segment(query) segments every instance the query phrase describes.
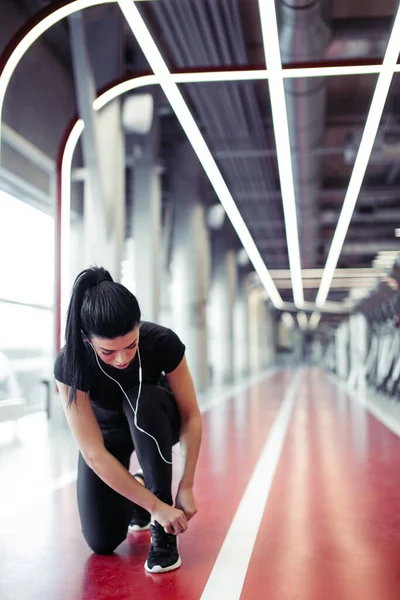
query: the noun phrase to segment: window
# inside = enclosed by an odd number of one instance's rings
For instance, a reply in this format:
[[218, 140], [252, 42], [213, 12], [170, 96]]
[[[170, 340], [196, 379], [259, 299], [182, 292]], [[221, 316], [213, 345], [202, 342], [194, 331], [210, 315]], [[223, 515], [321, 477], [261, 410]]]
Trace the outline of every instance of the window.
[[53, 299], [54, 275], [54, 218], [0, 190], [0, 254], [1, 260], [0, 298], [29, 304], [33, 304], [51, 307]]
[[0, 343], [2, 390], [0, 401], [17, 396], [22, 396], [27, 405], [35, 409], [39, 406], [44, 407], [43, 379], [50, 376], [53, 352], [53, 312], [54, 280], [54, 221], [53, 217], [5, 192], [0, 190], [0, 263], [1, 267], [0, 288]]

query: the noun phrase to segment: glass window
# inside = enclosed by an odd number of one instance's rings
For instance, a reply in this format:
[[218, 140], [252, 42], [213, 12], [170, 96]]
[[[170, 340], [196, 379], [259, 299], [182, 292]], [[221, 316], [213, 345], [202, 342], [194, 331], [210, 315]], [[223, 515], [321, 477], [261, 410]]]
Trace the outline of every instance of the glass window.
[[53, 297], [54, 275], [54, 218], [0, 190], [0, 251], [1, 261], [0, 298], [31, 304], [37, 304], [51, 307]]
[[43, 381], [51, 377], [53, 352], [53, 318], [54, 270], [54, 221], [53, 217], [26, 203], [0, 190], [0, 253], [1, 267], [0, 290], [0, 423], [2, 419], [1, 401], [23, 400], [26, 411], [44, 409], [46, 400], [46, 387]]

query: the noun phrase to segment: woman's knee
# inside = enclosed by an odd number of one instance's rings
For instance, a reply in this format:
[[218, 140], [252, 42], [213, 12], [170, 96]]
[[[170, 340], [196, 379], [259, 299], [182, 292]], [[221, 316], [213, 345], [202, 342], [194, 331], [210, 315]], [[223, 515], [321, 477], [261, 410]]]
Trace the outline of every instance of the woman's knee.
[[112, 554], [116, 549], [126, 538], [126, 533], [117, 537], [114, 535], [110, 536], [102, 535], [89, 535], [82, 532], [86, 542], [89, 547], [95, 554], [100, 555], [108, 555]]

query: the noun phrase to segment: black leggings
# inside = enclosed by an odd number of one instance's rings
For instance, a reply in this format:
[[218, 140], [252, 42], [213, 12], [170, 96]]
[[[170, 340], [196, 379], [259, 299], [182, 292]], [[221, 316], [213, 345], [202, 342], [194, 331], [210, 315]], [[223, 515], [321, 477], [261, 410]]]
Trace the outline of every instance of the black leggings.
[[[77, 485], [78, 503], [82, 532], [87, 543], [94, 552], [100, 554], [110, 554], [125, 539], [132, 514], [133, 503], [103, 482], [86, 463], [80, 453], [78, 464], [78, 476]], [[117, 412], [94, 409], [102, 432], [106, 448], [128, 470], [132, 452], [136, 450], [139, 462], [143, 470], [146, 487], [161, 500], [169, 505], [173, 504], [171, 491], [172, 479], [172, 465], [167, 464], [160, 456], [154, 440], [138, 430], [134, 424], [134, 413], [125, 398], [122, 412]], [[138, 425], [157, 439], [163, 456], [168, 460], [172, 460], [172, 446], [179, 441], [180, 423], [179, 411], [173, 396], [162, 387], [153, 385], [143, 385], [139, 402]], [[135, 409], [138, 388], [133, 388], [126, 393]]]

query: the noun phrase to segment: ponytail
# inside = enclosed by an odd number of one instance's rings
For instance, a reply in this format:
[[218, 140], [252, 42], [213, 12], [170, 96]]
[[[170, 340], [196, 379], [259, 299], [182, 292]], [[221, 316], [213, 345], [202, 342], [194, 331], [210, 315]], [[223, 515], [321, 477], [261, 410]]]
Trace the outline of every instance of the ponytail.
[[128, 334], [140, 321], [141, 313], [136, 297], [124, 286], [114, 282], [109, 272], [101, 267], [91, 267], [81, 272], [75, 280], [67, 313], [65, 333], [64, 366], [64, 374], [70, 386], [69, 406], [76, 398], [77, 389], [88, 392], [89, 388], [87, 349], [83, 340], [93, 337], [108, 338], [110, 339]]
[[69, 407], [75, 399], [77, 389], [84, 391], [88, 391], [87, 364], [86, 351], [83, 339], [84, 332], [83, 331], [81, 315], [83, 303], [87, 292], [103, 280], [113, 281], [110, 274], [103, 268], [92, 267], [81, 272], [76, 278], [73, 286], [72, 293], [67, 313], [65, 332], [65, 356], [64, 360], [66, 381], [71, 382], [69, 401]]

